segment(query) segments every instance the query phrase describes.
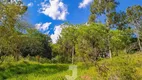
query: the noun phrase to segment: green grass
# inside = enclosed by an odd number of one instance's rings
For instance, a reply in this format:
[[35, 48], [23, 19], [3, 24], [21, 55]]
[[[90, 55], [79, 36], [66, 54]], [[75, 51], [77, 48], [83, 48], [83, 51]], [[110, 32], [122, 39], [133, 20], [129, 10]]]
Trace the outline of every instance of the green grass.
[[[96, 62], [95, 66], [91, 65], [90, 64], [89, 68], [85, 68], [85, 65], [83, 64], [78, 64], [78, 76], [76, 80], [142, 80], [142, 55], [141, 53], [137, 53], [137, 54], [128, 55], [123, 55], [109, 59], [104, 59], [100, 61]], [[46, 64], [48, 63], [43, 64], [36, 62], [26, 61], [22, 60], [18, 62], [4, 62], [4, 63], [0, 65], [0, 80], [5, 80], [3, 79], [10, 80], [66, 80], [65, 75], [72, 75], [72, 73], [69, 69], [68, 71], [69, 64]]]

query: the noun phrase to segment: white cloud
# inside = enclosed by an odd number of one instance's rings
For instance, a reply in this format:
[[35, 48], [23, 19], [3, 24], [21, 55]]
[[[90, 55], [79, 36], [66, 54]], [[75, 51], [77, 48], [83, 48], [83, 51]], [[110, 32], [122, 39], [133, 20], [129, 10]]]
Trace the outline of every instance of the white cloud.
[[83, 0], [79, 5], [78, 7], [80, 8], [84, 8], [92, 2], [94, 1], [92, 0]]
[[39, 23], [35, 24], [35, 27], [37, 30], [44, 31], [48, 30], [50, 25], [51, 25], [51, 22], [45, 22], [47, 23], [42, 24], [44, 23]]
[[26, 6], [31, 7], [33, 6], [33, 3], [31, 2]]
[[68, 27], [68, 25], [60, 24], [62, 25], [55, 26], [54, 29], [54, 34], [51, 35], [52, 42], [55, 44], [55, 42], [56, 44], [58, 40], [61, 35], [60, 35], [62, 31], [63, 28]]
[[44, 14], [50, 17], [54, 20], [65, 20], [68, 13], [67, 6], [60, 0], [49, 0], [49, 3], [47, 3], [47, 0], [45, 0], [45, 1], [41, 3], [41, 7], [39, 11], [39, 12]]
[[51, 35], [52, 42], [55, 43], [56, 43], [59, 38], [60, 34], [62, 30], [62, 29], [61, 25], [57, 25], [59, 26], [55, 26], [54, 30], [54, 34]]

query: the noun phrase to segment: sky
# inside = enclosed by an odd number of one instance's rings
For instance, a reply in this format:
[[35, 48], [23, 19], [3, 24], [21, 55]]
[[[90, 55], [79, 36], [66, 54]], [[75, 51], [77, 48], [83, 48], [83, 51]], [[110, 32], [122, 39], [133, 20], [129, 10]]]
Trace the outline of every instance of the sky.
[[[62, 24], [66, 22], [68, 22], [72, 24], [85, 24], [88, 20], [88, 18], [90, 14], [90, 4], [94, 1], [92, 0], [23, 0], [24, 3], [27, 7], [28, 5], [28, 11], [27, 11], [25, 16], [27, 21], [31, 24], [42, 33], [50, 35], [51, 38], [53, 43], [56, 43], [61, 32], [62, 28]], [[142, 5], [142, 0], [116, 0], [120, 3], [118, 7], [117, 6], [117, 11], [125, 11], [127, 7], [135, 5]], [[102, 18], [103, 20], [103, 17]]]

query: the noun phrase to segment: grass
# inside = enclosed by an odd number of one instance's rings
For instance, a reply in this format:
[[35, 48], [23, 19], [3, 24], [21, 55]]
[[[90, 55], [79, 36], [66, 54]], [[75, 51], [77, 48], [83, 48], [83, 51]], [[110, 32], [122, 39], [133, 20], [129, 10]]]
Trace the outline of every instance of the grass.
[[[93, 66], [90, 65], [89, 68], [85, 68], [85, 65], [81, 64], [78, 64], [78, 76], [76, 80], [142, 80], [142, 55], [141, 53], [137, 53], [135, 54], [128, 55], [123, 55], [110, 59], [106, 59], [96, 62], [97, 63]], [[4, 62], [4, 63], [0, 65], [0, 80], [5, 80], [3, 79], [10, 80], [66, 80], [65, 75], [72, 75], [72, 73], [69, 69], [68, 71], [69, 64], [50, 64], [46, 63], [42, 64], [40, 63], [28, 61], [22, 60], [18, 62]]]
[[24, 61], [16, 63], [11, 63], [5, 64], [7, 65], [0, 68], [0, 73], [1, 79], [15, 80], [19, 79], [17, 80], [32, 80], [30, 79], [38, 80], [40, 79], [45, 80], [49, 80], [50, 78], [54, 80], [54, 76], [52, 75], [54, 75], [58, 76], [58, 74], [62, 73], [62, 75], [59, 76], [59, 78], [59, 80], [63, 78], [64, 77], [63, 73], [66, 71], [67, 71], [68, 67], [68, 65], [64, 64], [66, 65], [62, 64], [41, 64], [33, 62], [29, 62], [29, 61], [27, 62]]

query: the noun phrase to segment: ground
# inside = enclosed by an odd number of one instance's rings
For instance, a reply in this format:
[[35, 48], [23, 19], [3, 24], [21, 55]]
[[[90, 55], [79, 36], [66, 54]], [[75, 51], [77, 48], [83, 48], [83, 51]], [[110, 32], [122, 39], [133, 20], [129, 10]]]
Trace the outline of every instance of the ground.
[[[127, 54], [118, 56], [111, 59], [103, 59], [99, 61], [94, 64], [89, 64], [87, 68], [84, 63], [79, 63], [75, 64], [79, 67], [77, 67], [77, 71], [78, 71], [76, 80], [114, 80], [142, 80], [142, 55], [141, 53], [138, 53], [134, 54]], [[72, 76], [72, 71], [70, 70], [69, 69], [70, 64], [57, 64], [41, 63], [30, 61], [25, 60], [21, 60], [17, 62], [3, 62], [0, 66], [0, 80], [6, 79], [7, 80], [66, 80], [65, 76], [68, 75]]]

